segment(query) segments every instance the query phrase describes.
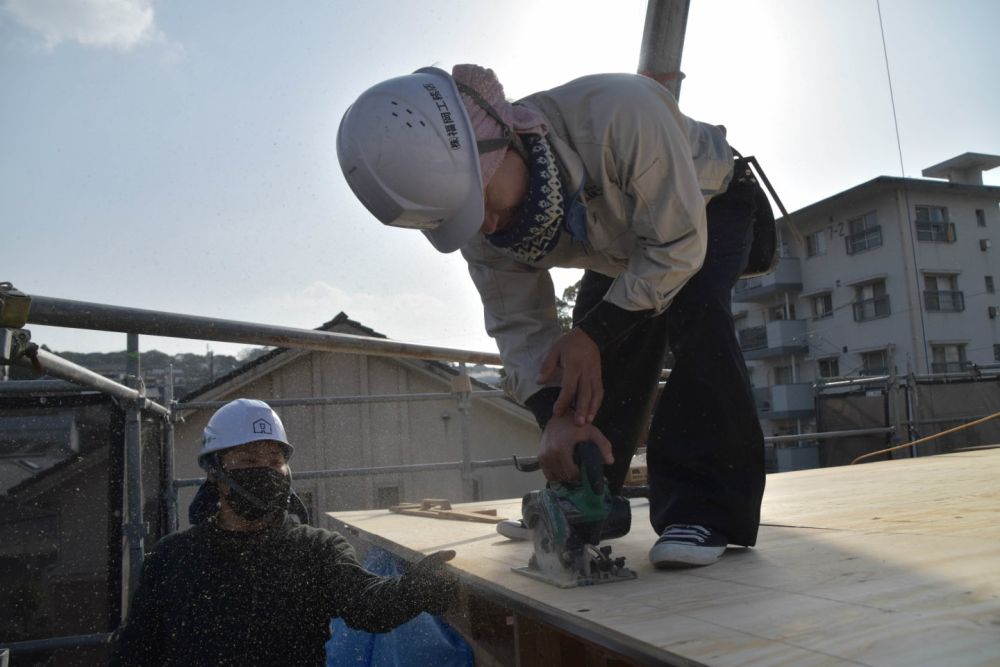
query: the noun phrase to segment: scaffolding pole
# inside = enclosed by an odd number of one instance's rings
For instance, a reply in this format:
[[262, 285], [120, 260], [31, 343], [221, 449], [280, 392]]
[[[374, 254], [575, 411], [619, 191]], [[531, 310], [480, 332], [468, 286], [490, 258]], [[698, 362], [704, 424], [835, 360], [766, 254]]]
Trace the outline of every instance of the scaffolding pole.
[[[127, 544], [128, 572], [125, 590], [126, 596], [123, 606], [123, 620], [133, 593], [138, 584], [143, 562], [145, 527], [143, 515], [142, 466], [142, 438], [140, 400], [135, 400], [128, 403], [126, 410], [124, 454], [125, 458], [126, 517], [123, 528]], [[138, 338], [138, 334], [127, 334], [127, 381], [133, 384], [138, 395], [144, 400], [142, 387]]]
[[[34, 353], [37, 361], [45, 374], [94, 389], [128, 402], [138, 402], [141, 409], [150, 411], [164, 417], [169, 415], [168, 409], [140, 395], [138, 391], [107, 378], [45, 350], [39, 348]], [[13, 381], [4, 388], [14, 393], [16, 387], [36, 387], [34, 383], [43, 381]], [[30, 361], [22, 356], [15, 361], [26, 368], [35, 368]]]
[[644, 28], [641, 45], [638, 72], [655, 80], [668, 89], [675, 99], [679, 99], [680, 89], [684, 75], [681, 71], [681, 62], [690, 0], [648, 0]]
[[501, 365], [499, 354], [432, 346], [354, 335], [188, 315], [31, 295], [31, 309], [27, 321], [32, 324], [223, 342], [393, 357]]

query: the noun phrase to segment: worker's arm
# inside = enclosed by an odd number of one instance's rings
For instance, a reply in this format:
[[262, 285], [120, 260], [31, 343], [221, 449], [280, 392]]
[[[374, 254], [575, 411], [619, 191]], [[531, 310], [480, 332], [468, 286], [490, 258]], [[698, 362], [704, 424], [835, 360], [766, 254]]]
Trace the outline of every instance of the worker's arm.
[[[505, 369], [504, 388], [516, 401], [527, 405], [529, 399], [545, 387], [545, 383], [540, 383], [538, 376], [544, 358], [561, 334], [557, 315], [555, 291], [548, 271], [512, 259], [490, 245], [481, 234], [461, 250], [467, 262], [470, 274], [482, 300], [487, 333], [496, 341]], [[554, 376], [547, 382], [558, 389], [559, 378]]]
[[389, 631], [425, 611], [437, 615], [443, 614], [454, 599], [457, 587], [457, 578], [444, 570], [444, 562], [454, 557], [454, 551], [437, 552], [426, 557], [412, 566], [407, 573], [399, 577], [379, 576], [364, 569], [357, 559], [353, 549], [341, 535], [331, 532], [326, 545], [327, 552], [323, 585], [328, 587], [327, 596], [331, 616], [340, 617], [350, 627], [367, 632], [380, 633]]
[[[589, 176], [608, 198], [622, 202], [616, 212], [596, 211], [596, 223], [614, 228], [616, 215], [622, 216], [632, 242], [625, 268], [615, 279], [604, 298], [574, 326], [574, 331], [560, 339], [545, 358], [539, 380], [545, 384], [557, 367], [562, 371], [562, 389], [551, 409], [559, 417], [574, 407], [577, 426], [592, 420], [601, 401], [594, 388], [600, 380], [599, 354], [646, 318], [664, 311], [687, 281], [701, 268], [707, 245], [705, 198], [716, 193], [726, 179], [733, 158], [720, 129], [685, 118], [670, 95], [657, 84], [638, 77], [630, 79], [613, 78], [601, 92], [571, 99], [577, 104], [585, 104], [590, 114], [570, 114], [578, 119], [586, 115], [589, 122], [567, 128], [577, 148], [592, 156], [587, 165]], [[695, 166], [692, 145], [706, 169], [702, 184]]]

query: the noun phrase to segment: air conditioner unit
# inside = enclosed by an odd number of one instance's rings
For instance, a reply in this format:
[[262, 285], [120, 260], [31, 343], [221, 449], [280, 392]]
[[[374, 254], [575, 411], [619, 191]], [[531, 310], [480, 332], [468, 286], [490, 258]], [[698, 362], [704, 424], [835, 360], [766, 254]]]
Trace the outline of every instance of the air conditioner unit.
[[980, 250], [984, 251], [988, 250], [991, 246], [991, 239], [979, 239]]
[[988, 306], [988, 315], [990, 319], [996, 319], [998, 314], [998, 306]]

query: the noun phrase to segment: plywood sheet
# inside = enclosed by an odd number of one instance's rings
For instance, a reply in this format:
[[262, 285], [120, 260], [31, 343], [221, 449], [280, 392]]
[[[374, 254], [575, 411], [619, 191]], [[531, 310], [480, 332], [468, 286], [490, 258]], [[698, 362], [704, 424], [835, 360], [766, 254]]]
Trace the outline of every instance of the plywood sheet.
[[[649, 526], [646, 500], [633, 501], [633, 531], [627, 536], [609, 543], [640, 576], [634, 581], [564, 591], [510, 572], [527, 563], [531, 545], [502, 539], [490, 525], [401, 516], [382, 510], [330, 514], [344, 531], [408, 557], [441, 549], [457, 550], [453, 565], [467, 585], [592, 641], [629, 649], [652, 662], [727, 666], [926, 665], [973, 666], [1000, 665], [1000, 450], [981, 450], [949, 455], [771, 475], [768, 479], [759, 543], [755, 549], [730, 549], [720, 563], [705, 569], [657, 571], [648, 564], [647, 551], [656, 537]], [[501, 516], [519, 516], [519, 499], [456, 505], [464, 509], [496, 508]]]

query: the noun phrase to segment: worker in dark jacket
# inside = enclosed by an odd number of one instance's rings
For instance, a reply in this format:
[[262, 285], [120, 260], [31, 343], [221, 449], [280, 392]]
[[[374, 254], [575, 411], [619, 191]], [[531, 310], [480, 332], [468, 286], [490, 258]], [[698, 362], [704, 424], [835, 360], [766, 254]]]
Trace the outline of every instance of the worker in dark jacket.
[[206, 484], [218, 490], [218, 510], [209, 520], [161, 539], [144, 563], [141, 581], [132, 601], [127, 621], [118, 634], [111, 664], [124, 667], [134, 665], [323, 665], [331, 618], [340, 617], [352, 628], [377, 633], [389, 631], [424, 611], [443, 614], [456, 593], [457, 579], [442, 566], [455, 552], [436, 552], [420, 561], [401, 577], [380, 577], [361, 567], [351, 546], [340, 534], [294, 522], [288, 515], [291, 476], [287, 461], [293, 450], [278, 415], [263, 401], [238, 399], [217, 410], [206, 427], [199, 462], [210, 474]]

